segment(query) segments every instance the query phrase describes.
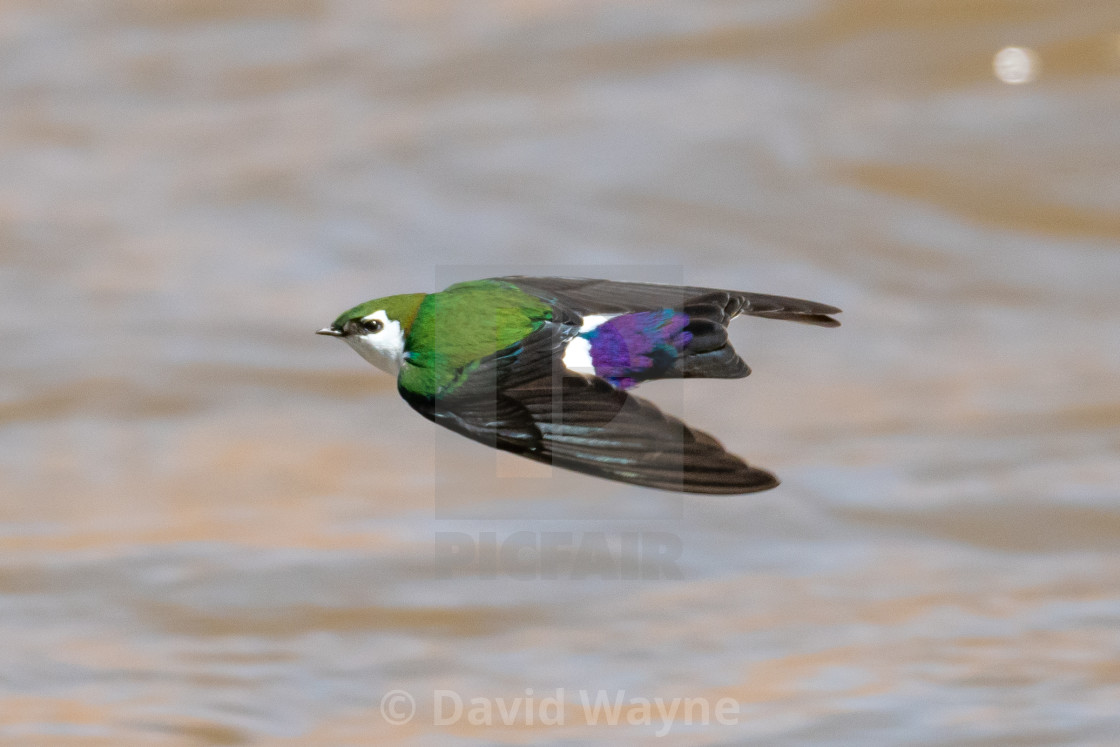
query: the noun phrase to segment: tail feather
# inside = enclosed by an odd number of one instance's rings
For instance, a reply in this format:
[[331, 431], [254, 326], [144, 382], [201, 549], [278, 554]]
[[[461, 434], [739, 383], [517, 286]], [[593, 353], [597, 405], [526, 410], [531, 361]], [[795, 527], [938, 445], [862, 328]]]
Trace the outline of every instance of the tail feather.
[[685, 308], [691, 319], [685, 330], [691, 334], [691, 339], [674, 363], [671, 375], [687, 378], [741, 378], [749, 375], [750, 369], [729, 343], [727, 330], [723, 319], [727, 318], [723, 306], [704, 307], [692, 305]]
[[687, 353], [677, 361], [677, 369], [682, 378], [718, 378], [725, 379], [742, 378], [750, 375], [750, 368], [739, 356], [729, 344], [719, 349], [693, 354]]
[[727, 329], [719, 323], [708, 319], [692, 317], [684, 330], [692, 336], [684, 351], [694, 353], [711, 351], [725, 346], [728, 342], [728, 336]]

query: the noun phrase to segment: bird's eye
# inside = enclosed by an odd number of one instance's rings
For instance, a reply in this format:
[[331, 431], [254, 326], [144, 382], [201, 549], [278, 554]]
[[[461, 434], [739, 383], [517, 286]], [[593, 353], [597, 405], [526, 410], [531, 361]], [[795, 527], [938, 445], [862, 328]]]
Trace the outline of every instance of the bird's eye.
[[383, 323], [379, 320], [374, 319], [363, 322], [363, 326], [369, 333], [379, 333], [383, 328]]

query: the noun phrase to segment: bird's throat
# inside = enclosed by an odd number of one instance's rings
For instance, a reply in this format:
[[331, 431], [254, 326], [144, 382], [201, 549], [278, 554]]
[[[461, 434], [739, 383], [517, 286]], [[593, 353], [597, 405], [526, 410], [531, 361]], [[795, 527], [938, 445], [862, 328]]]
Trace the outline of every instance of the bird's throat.
[[395, 376], [399, 372], [404, 349], [404, 339], [400, 331], [400, 324], [394, 321], [390, 321], [385, 330], [376, 335], [349, 335], [344, 339], [360, 356], [379, 369]]

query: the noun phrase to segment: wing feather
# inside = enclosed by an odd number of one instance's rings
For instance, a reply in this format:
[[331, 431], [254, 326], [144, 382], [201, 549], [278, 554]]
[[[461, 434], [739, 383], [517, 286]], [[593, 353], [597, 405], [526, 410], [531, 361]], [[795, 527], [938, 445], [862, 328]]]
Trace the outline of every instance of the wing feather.
[[725, 316], [723, 323], [740, 314], [793, 321], [827, 327], [839, 326], [839, 322], [828, 315], [841, 312], [837, 307], [802, 299], [765, 294], [698, 287], [575, 278], [509, 276], [496, 279], [514, 284], [523, 291], [554, 304], [566, 307], [580, 314], [611, 314], [672, 308], [679, 309], [694, 303], [722, 305]]
[[479, 442], [560, 467], [618, 481], [655, 488], [697, 493], [738, 494], [770, 489], [779, 483], [771, 473], [751, 466], [725, 450], [713, 436], [691, 428], [645, 400], [615, 389], [601, 379], [557, 371], [487, 395], [477, 392], [470, 397], [445, 397], [438, 400], [421, 399], [402, 390], [402, 395], [419, 412], [435, 422]]

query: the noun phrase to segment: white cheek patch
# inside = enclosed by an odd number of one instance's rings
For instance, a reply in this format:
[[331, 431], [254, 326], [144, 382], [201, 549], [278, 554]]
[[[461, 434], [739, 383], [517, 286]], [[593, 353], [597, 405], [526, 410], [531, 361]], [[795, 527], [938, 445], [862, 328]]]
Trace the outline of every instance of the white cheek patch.
[[404, 350], [404, 337], [399, 322], [389, 319], [382, 309], [363, 318], [363, 321], [380, 321], [384, 327], [376, 333], [346, 336], [345, 340], [356, 352], [373, 365], [385, 372], [396, 375], [399, 371]]
[[[595, 374], [594, 367], [591, 356], [591, 341], [581, 336], [576, 336], [566, 345], [562, 359], [564, 366], [571, 371], [593, 375]], [[584, 317], [580, 330], [581, 335], [593, 330], [616, 315], [589, 315]]]

